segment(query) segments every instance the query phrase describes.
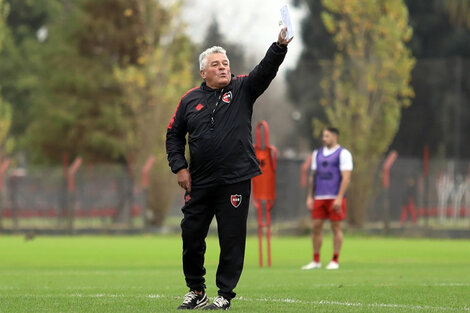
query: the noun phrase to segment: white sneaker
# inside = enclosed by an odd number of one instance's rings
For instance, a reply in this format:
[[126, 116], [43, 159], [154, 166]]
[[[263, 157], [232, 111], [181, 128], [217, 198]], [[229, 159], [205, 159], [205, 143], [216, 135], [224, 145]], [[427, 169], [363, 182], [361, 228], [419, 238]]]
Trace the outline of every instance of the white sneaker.
[[339, 269], [339, 265], [338, 262], [332, 261], [327, 265], [326, 269], [329, 270], [334, 270]]
[[321, 268], [321, 263], [319, 262], [315, 262], [313, 261], [311, 262], [306, 265], [301, 267], [302, 271], [303, 270], [317, 269]]

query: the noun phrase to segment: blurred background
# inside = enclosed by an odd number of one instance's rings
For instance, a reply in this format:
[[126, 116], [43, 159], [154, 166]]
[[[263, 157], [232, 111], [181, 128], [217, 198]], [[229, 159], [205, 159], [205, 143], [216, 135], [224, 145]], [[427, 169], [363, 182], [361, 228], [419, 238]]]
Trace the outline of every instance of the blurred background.
[[[310, 225], [309, 213], [305, 207], [306, 179], [312, 150], [321, 146], [320, 130], [328, 124], [340, 129], [339, 142], [353, 153], [355, 167], [348, 195], [347, 229], [367, 232], [415, 236], [470, 237], [470, 24], [470, 0], [332, 0], [260, 1], [68, 0], [0, 0], [0, 231], [4, 233], [111, 233], [178, 232], [183, 195], [167, 165], [164, 142], [168, 123], [181, 96], [189, 89], [200, 84], [197, 59], [200, 52], [213, 44], [227, 48], [233, 74], [247, 74], [260, 60], [279, 32], [280, 7], [287, 2], [294, 23], [295, 37], [277, 77], [255, 105], [253, 124], [265, 119], [270, 125], [270, 143], [278, 149], [277, 199], [272, 211], [273, 229], [276, 234], [308, 234]], [[256, 229], [256, 210], [251, 209], [250, 230]]]

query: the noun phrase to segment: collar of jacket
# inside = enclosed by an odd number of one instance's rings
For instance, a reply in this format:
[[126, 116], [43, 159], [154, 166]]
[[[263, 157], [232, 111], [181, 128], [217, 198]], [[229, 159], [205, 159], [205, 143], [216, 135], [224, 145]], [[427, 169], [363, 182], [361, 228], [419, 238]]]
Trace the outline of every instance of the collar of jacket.
[[231, 78], [232, 78], [230, 82], [227, 86], [224, 87], [219, 89], [215, 89], [208, 87], [205, 81], [203, 83], [202, 81], [201, 88], [202, 90], [211, 92], [214, 91], [219, 91], [223, 89], [224, 91], [228, 91], [232, 90], [232, 81], [235, 75], [231, 74]]

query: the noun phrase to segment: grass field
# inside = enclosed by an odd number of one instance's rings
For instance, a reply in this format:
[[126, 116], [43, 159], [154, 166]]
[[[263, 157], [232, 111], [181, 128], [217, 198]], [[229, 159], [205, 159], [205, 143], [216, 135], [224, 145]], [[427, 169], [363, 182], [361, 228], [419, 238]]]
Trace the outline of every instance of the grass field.
[[[232, 301], [232, 312], [470, 312], [470, 240], [459, 241], [346, 236], [344, 248], [340, 259], [341, 269], [337, 271], [317, 270], [304, 272], [298, 268], [311, 260], [310, 237], [273, 238], [273, 268], [258, 268], [257, 239], [253, 237], [248, 238], [245, 270], [237, 288], [238, 298]], [[25, 241], [23, 237], [13, 236], [0, 236], [0, 312], [141, 312], [172, 312], [181, 302], [186, 290], [181, 268], [181, 242], [179, 236], [97, 237], [37, 237], [31, 241]], [[218, 251], [217, 238], [209, 237], [206, 260], [208, 293], [211, 299], [216, 295], [215, 276]], [[321, 260], [326, 264], [331, 256], [331, 237], [326, 237]]]

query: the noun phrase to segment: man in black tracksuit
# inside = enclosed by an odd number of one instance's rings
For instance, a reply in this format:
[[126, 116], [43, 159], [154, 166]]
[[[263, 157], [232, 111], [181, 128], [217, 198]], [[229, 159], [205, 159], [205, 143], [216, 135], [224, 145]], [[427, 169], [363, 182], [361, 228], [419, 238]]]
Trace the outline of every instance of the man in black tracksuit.
[[[251, 188], [251, 178], [261, 173], [252, 145], [251, 122], [254, 102], [267, 88], [275, 76], [286, 54], [288, 41], [284, 39], [286, 30], [282, 29], [278, 37], [278, 42], [272, 44], [262, 61], [253, 69], [249, 75], [234, 77], [230, 73], [229, 61], [223, 48], [219, 47], [212, 47], [203, 52], [200, 57], [200, 73], [204, 81], [201, 86], [188, 91], [182, 98], [168, 126], [166, 144], [168, 159], [172, 172], [177, 174], [178, 184], [186, 190], [183, 211], [184, 217], [181, 223], [183, 244], [183, 268], [187, 285], [190, 290], [186, 295], [182, 305], [177, 309], [228, 309], [243, 268], [246, 234], [246, 226]], [[220, 249], [220, 257], [216, 277], [216, 283], [219, 289], [218, 296], [210, 306], [204, 306], [209, 302], [205, 292], [205, 279], [204, 256], [206, 247], [205, 240], [214, 214], [217, 220]], [[185, 155], [186, 137], [187, 133], [190, 153], [189, 170]]]

